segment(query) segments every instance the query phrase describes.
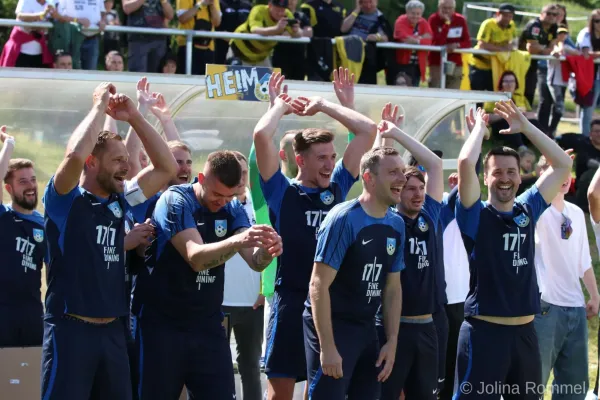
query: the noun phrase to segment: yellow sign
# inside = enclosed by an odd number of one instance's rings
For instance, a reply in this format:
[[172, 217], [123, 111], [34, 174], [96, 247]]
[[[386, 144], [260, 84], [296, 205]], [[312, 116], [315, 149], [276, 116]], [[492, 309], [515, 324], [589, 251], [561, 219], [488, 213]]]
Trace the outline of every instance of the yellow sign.
[[215, 65], [208, 64], [205, 69], [206, 99], [227, 100], [260, 101], [265, 102], [269, 101], [268, 82], [270, 77], [273, 72], [281, 72], [278, 68], [243, 66]]

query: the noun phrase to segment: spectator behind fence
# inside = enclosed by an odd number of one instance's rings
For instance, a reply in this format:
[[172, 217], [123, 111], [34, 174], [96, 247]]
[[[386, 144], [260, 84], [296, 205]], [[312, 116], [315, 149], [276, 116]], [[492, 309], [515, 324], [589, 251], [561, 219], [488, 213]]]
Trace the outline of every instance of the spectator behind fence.
[[[519, 151], [526, 148], [523, 139], [523, 133], [517, 133], [506, 135], [500, 135], [500, 131], [509, 128], [508, 124], [504, 118], [493, 112], [495, 103], [489, 102], [485, 104], [485, 111], [489, 113], [489, 122], [492, 134], [497, 135], [503, 140], [505, 145]], [[497, 91], [510, 93], [511, 95], [518, 89], [520, 84], [517, 77], [513, 71], [504, 71], [500, 78]], [[536, 114], [529, 109], [521, 107], [519, 107], [520, 111], [523, 112], [526, 117], [534, 126], [539, 128], [539, 124], [536, 118]]]
[[563, 80], [561, 62], [558, 57], [570, 55], [580, 55], [581, 53], [573, 46], [567, 43], [567, 41], [571, 42], [568, 37], [568, 29], [563, 25], [557, 29], [557, 42], [551, 54], [557, 58], [548, 62], [547, 84], [553, 101], [553, 109], [551, 122], [548, 128], [548, 133], [551, 137], [555, 136], [558, 125], [564, 113], [565, 107], [565, 95], [568, 82]]
[[358, 83], [369, 84], [377, 84], [377, 74], [381, 69], [385, 68], [385, 53], [376, 47], [376, 42], [387, 42], [393, 35], [393, 31], [389, 23], [382, 12], [377, 8], [378, 0], [356, 0], [356, 9], [344, 19], [341, 28], [342, 34], [356, 35], [366, 42], [365, 51], [365, 57], [360, 78]]
[[[121, 50], [120, 45], [120, 34], [116, 32], [104, 32], [103, 37], [103, 51], [105, 55], [114, 50], [119, 51]], [[106, 25], [115, 26], [120, 26], [121, 24], [118, 12], [114, 8], [114, 0], [104, 0], [105, 15], [105, 19]]]
[[[71, 49], [74, 58], [79, 58], [79, 60], [74, 60], [75, 66], [85, 70], [96, 70], [98, 65], [100, 37], [100, 32], [91, 32], [82, 30], [81, 28], [98, 27], [102, 31], [106, 24], [103, 15], [104, 11], [104, 4], [100, 2], [81, 2], [77, 0], [62, 0], [57, 5], [58, 14], [55, 18], [62, 23], [59, 27], [55, 24], [52, 31], [53, 37], [52, 47], [56, 49]], [[77, 23], [77, 28], [74, 30], [71, 22]], [[62, 40], [54, 41], [63, 34]]]
[[[202, 31], [214, 31], [221, 23], [221, 10], [219, 0], [206, 0], [198, 1], [194, 4], [194, 0], [177, 0], [177, 15], [179, 23], [178, 29]], [[214, 58], [215, 42], [212, 38], [197, 37], [193, 38], [192, 61], [192, 75], [201, 75], [205, 74], [206, 64], [214, 64]], [[177, 69], [180, 74], [186, 73], [186, 36], [177, 36], [178, 49], [177, 58]]]
[[62, 69], [69, 70], [73, 69], [72, 57], [69, 53], [58, 51], [54, 57], [54, 61], [53, 65], [54, 69]]
[[[478, 42], [474, 49], [486, 50], [492, 52], [507, 52], [513, 50], [513, 42], [517, 37], [516, 25], [513, 20], [515, 9], [511, 4], [501, 4], [495, 17], [487, 19], [481, 25], [477, 37]], [[469, 74], [470, 86], [472, 90], [477, 90], [494, 91], [494, 85], [491, 67], [490, 56], [473, 54], [471, 58], [469, 68]]]
[[[275, 68], [281, 68], [281, 72], [287, 80], [304, 80], [306, 73], [306, 44], [287, 43], [281, 42], [274, 49], [272, 63]], [[288, 8], [294, 16], [295, 20], [299, 23], [303, 37], [312, 37], [313, 31], [308, 15], [301, 9], [297, 9], [299, 0], [288, 0]]]
[[[454, 0], [439, 0], [438, 5], [438, 11], [434, 13], [429, 17], [428, 22], [433, 33], [433, 38], [432, 45], [439, 46], [446, 46], [448, 53], [448, 62], [445, 67], [446, 81], [445, 87], [449, 89], [460, 89], [461, 82], [463, 73], [462, 68], [462, 55], [459, 53], [451, 53], [458, 48], [471, 48], [471, 43], [470, 36], [466, 19], [460, 14], [455, 11], [456, 4]], [[430, 82], [428, 87], [441, 88], [441, 57], [439, 52], [430, 52], [428, 60], [429, 64]]]
[[[226, 32], [233, 32], [246, 21], [252, 8], [252, 2], [248, 0], [221, 0], [219, 1], [222, 14], [220, 25], [216, 29], [217, 31]], [[215, 39], [215, 64], [221, 65], [225, 64], [227, 55], [229, 48], [230, 39]]]
[[123, 72], [124, 70], [124, 63], [123, 56], [117, 51], [114, 50], [105, 55], [105, 67], [106, 71]]
[[[270, 0], [269, 5], [257, 5], [253, 7], [246, 22], [238, 27], [235, 31], [237, 33], [252, 33], [264, 36], [277, 36], [286, 33], [290, 36], [295, 37], [302, 37], [302, 32], [298, 23], [288, 26], [288, 20], [295, 20], [293, 14], [287, 9], [288, 5], [288, 0]], [[274, 41], [264, 41], [235, 39], [230, 42], [230, 48], [226, 58], [243, 65], [271, 67], [271, 62], [269, 58], [271, 51], [278, 43]]]
[[[167, 51], [167, 43], [164, 36], [160, 35], [128, 34], [128, 48], [129, 52], [128, 63], [129, 71], [134, 72], [152, 72], [157, 70], [160, 61]], [[127, 16], [127, 26], [159, 29], [164, 27], [165, 19], [171, 20], [174, 16], [174, 12], [172, 7], [168, 0], [122, 0], [123, 10]]]
[[412, 85], [412, 79], [404, 72], [398, 72], [398, 73], [395, 78], [394, 84], [395, 86], [406, 87], [411, 87]]
[[[590, 16], [588, 26], [580, 31], [577, 37], [577, 47], [582, 51], [585, 56], [589, 55], [597, 58], [600, 51], [600, 9], [595, 9]], [[591, 106], [581, 108], [580, 119], [580, 128], [583, 135], [589, 136], [592, 118], [600, 96], [600, 73], [599, 64], [595, 64], [594, 70], [593, 99]]]
[[326, 42], [330, 39], [341, 36], [341, 29], [342, 23], [346, 15], [346, 11], [342, 4], [336, 0], [309, 0], [302, 4], [301, 8], [308, 16], [313, 29], [313, 38], [307, 47], [307, 70], [308, 80], [325, 81], [330, 81], [334, 66], [328, 63], [329, 58], [325, 51], [330, 45]]
[[159, 64], [159, 67], [157, 72], [161, 73], [170, 74], [175, 74], [177, 71], [177, 57], [171, 53], [169, 51], [161, 60]]
[[[51, 53], [48, 49], [44, 31], [14, 26], [9, 39], [4, 46], [0, 58], [0, 66], [7, 67], [42, 68], [51, 66], [52, 61], [52, 57]], [[19, 0], [15, 12], [17, 20], [25, 22], [37, 22], [46, 20], [54, 11], [54, 7], [44, 0]]]
[[[423, 3], [418, 0], [410, 0], [406, 5], [406, 14], [399, 16], [395, 23], [394, 32], [394, 39], [398, 42], [409, 44], [414, 44], [427, 45], [431, 44], [433, 35], [428, 22], [422, 17], [425, 7]], [[406, 50], [398, 49], [396, 52], [397, 71], [406, 72], [411, 78], [414, 87], [419, 86], [420, 81], [425, 81], [425, 73], [427, 65], [427, 51]]]
[[[519, 40], [519, 50], [526, 50], [533, 55], [542, 55], [546, 56], [551, 54], [556, 43], [557, 33], [556, 17], [558, 12], [554, 3], [543, 7], [540, 17], [535, 18], [527, 23]], [[537, 112], [542, 131], [549, 135], [550, 118], [553, 113], [554, 101], [547, 82], [548, 67], [546, 60], [536, 60], [532, 59], [526, 76], [524, 92], [526, 98], [531, 106], [533, 103], [536, 87], [539, 98], [538, 108]]]

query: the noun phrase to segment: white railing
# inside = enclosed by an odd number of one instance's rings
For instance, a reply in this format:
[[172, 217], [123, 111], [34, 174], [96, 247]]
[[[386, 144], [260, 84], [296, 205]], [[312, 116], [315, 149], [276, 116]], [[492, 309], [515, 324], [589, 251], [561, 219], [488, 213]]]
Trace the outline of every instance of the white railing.
[[[286, 36], [263, 36], [256, 34], [226, 32], [214, 31], [200, 31], [165, 28], [150, 28], [107, 25], [104, 31], [111, 32], [147, 34], [169, 36], [186, 36], [186, 74], [191, 76], [192, 66], [192, 60], [193, 38], [198, 37], [218, 39], [239, 39], [265, 41], [271, 41], [303, 44], [310, 43], [311, 38], [293, 38]], [[445, 46], [419, 45], [391, 42], [379, 42], [375, 45], [380, 48], [389, 49], [421, 50], [428, 51], [441, 52], [441, 80], [440, 84], [441, 88], [445, 88], [446, 79], [445, 72], [445, 63], [448, 59], [448, 52]], [[39, 22], [29, 23], [17, 20], [9, 19], [0, 19], [0, 27], [10, 27], [17, 26], [31, 28], [51, 29], [54, 26], [49, 22]], [[487, 55], [492, 55], [497, 54], [484, 50], [470, 48], [466, 49], [457, 49], [453, 52], [460, 53]], [[555, 60], [556, 58], [552, 56], [532, 55], [532, 59], [539, 60]], [[92, 26], [83, 30], [87, 32], [101, 32], [97, 26]]]

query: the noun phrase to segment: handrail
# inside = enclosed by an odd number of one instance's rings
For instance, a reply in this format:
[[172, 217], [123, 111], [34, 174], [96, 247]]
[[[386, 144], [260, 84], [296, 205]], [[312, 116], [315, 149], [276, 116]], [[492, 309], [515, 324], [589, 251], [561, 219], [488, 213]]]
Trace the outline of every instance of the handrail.
[[[310, 43], [311, 39], [303, 37], [299, 38], [292, 38], [288, 36], [264, 36], [257, 34], [214, 31], [203, 31], [187, 30], [168, 28], [153, 28], [124, 26], [106, 25], [104, 32], [131, 33], [170, 36], [186, 36], [186, 74], [191, 75], [192, 50], [193, 38], [197, 37], [219, 39], [242, 39], [247, 40], [270, 41], [303, 44]], [[377, 48], [431, 51], [441, 53], [441, 88], [445, 88], [445, 81], [444, 64], [447, 60], [448, 52], [445, 46], [421, 45], [391, 42], [376, 42]], [[49, 22], [25, 22], [14, 19], [0, 19], [0, 27], [7, 27], [16, 26], [30, 28], [52, 29], [53, 24]], [[484, 50], [471, 48], [453, 50], [456, 53], [460, 53], [484, 55], [490, 55], [499, 54]], [[535, 60], [556, 60], [554, 56], [532, 55], [531, 58]], [[88, 32], [100, 32], [98, 26], [91, 26], [82, 30]], [[600, 58], [594, 62], [600, 63]], [[560, 60], [566, 60], [562, 56]], [[332, 39], [332, 44], [336, 40]]]

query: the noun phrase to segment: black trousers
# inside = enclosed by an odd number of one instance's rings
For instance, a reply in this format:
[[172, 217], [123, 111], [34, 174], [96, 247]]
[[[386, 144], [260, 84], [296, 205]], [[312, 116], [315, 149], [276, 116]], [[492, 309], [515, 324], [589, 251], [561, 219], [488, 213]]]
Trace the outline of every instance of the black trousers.
[[455, 372], [458, 338], [461, 326], [464, 319], [464, 303], [457, 303], [455, 304], [446, 304], [445, 306], [448, 323], [448, 335], [446, 356], [445, 369], [445, 383], [439, 395], [439, 400], [452, 400], [453, 395]]

